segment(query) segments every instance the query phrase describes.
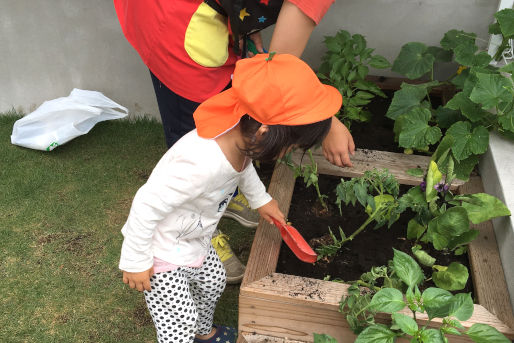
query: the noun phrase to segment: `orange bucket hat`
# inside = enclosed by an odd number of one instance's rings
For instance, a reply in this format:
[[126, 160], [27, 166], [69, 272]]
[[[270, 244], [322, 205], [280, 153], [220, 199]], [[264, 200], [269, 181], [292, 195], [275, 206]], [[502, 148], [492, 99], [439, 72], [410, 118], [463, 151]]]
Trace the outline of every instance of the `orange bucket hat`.
[[337, 89], [331, 86], [322, 84], [313, 71], [307, 64], [295, 56], [287, 54], [259, 54], [254, 57], [240, 60], [236, 64], [231, 88], [212, 97], [201, 104], [193, 114], [198, 135], [204, 138], [215, 138], [226, 132], [238, 124], [241, 117], [246, 114], [262, 124], [271, 125], [303, 125], [321, 121], [331, 117], [338, 112], [342, 104], [342, 97]]

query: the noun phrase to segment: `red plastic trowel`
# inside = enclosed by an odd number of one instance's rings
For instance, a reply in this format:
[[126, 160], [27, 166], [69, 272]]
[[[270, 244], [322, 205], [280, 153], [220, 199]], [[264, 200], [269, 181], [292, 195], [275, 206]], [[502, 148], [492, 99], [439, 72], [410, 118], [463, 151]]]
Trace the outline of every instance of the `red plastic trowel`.
[[293, 226], [288, 225], [284, 225], [274, 218], [273, 217], [273, 222], [279, 229], [284, 242], [285, 242], [292, 251], [301, 261], [309, 263], [313, 263], [317, 261], [317, 255], [301, 235]]

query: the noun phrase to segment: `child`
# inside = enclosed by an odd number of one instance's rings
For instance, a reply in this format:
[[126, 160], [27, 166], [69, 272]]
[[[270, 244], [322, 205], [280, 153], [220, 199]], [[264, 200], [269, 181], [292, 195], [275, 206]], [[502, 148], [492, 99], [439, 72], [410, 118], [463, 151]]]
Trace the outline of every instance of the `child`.
[[159, 161], [146, 184], [139, 189], [134, 199], [127, 221], [122, 230], [124, 238], [119, 266], [123, 273], [123, 282], [145, 293], [145, 299], [155, 325], [159, 342], [234, 342], [234, 329], [212, 325], [215, 306], [225, 287], [225, 270], [211, 244], [211, 237], [236, 187], [245, 194], [252, 208], [256, 208], [263, 219], [272, 223], [272, 217], [285, 224], [285, 219], [277, 204], [266, 191], [252, 164], [250, 159], [274, 160], [292, 147], [307, 149], [322, 141], [330, 128], [332, 117], [340, 108], [342, 101], [340, 93], [333, 87], [321, 84], [309, 66], [293, 55], [274, 55], [270, 53], [239, 61], [236, 65], [232, 88], [212, 97], [200, 105], [194, 114], [197, 128], [184, 136]]

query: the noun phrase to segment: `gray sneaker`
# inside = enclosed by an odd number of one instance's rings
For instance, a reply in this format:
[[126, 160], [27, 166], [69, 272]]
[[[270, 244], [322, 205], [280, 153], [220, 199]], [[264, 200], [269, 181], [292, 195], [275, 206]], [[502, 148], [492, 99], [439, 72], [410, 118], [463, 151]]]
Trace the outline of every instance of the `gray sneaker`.
[[236, 284], [241, 282], [244, 276], [245, 270], [245, 266], [241, 263], [237, 257], [233, 252], [228, 242], [229, 237], [218, 230], [216, 230], [213, 235], [211, 242], [225, 268], [227, 276], [227, 284]]
[[249, 205], [247, 200], [242, 193], [238, 193], [229, 203], [223, 217], [231, 218], [237, 221], [242, 225], [246, 227], [252, 228], [257, 227], [260, 217], [259, 213], [255, 210], [252, 210]]

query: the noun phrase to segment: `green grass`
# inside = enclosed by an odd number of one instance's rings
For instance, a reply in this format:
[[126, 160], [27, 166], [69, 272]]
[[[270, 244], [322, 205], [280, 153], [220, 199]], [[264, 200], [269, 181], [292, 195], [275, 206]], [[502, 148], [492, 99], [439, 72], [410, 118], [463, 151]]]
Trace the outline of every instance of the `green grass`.
[[[166, 149], [161, 124], [153, 120], [111, 121], [97, 124], [89, 134], [74, 139], [50, 152], [32, 150], [12, 145], [10, 141], [12, 126], [19, 116], [11, 113], [0, 116], [0, 322], [0, 342], [155, 342], [154, 328], [141, 293], [131, 290], [122, 283], [118, 263], [122, 238], [120, 231], [126, 219], [132, 199]], [[220, 229], [231, 237], [231, 246], [243, 261], [247, 259], [254, 231], [242, 227], [230, 219], [222, 219]], [[239, 286], [228, 285], [218, 305], [214, 322], [237, 327], [237, 309]]]

